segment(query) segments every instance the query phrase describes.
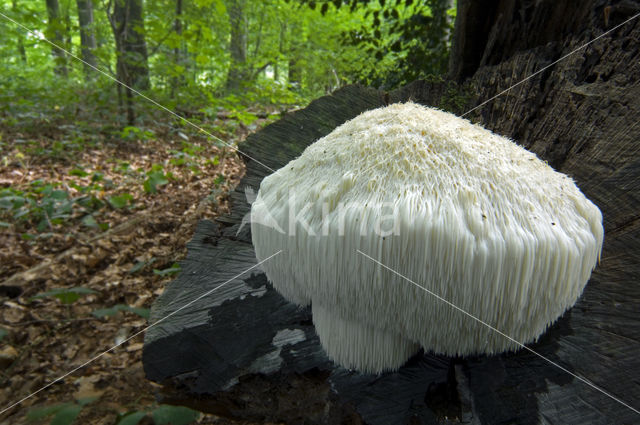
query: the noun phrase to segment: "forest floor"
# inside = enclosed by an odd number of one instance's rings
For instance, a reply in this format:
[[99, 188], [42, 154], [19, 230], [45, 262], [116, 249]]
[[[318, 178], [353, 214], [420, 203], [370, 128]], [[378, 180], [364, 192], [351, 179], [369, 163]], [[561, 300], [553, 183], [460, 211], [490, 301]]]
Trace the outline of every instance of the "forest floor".
[[[228, 211], [227, 195], [244, 173], [243, 163], [232, 150], [196, 134], [191, 136], [165, 127], [153, 128], [153, 134], [133, 127], [116, 137], [100, 136], [91, 143], [80, 143], [62, 123], [39, 123], [37, 134], [14, 128], [0, 128], [0, 364], [0, 409], [12, 405], [146, 327], [149, 306], [179, 270], [178, 261], [183, 258], [198, 219], [212, 219]], [[142, 333], [0, 415], [0, 423], [48, 423], [54, 418], [71, 418], [78, 413], [75, 423], [108, 424], [124, 423], [127, 414], [131, 423], [161, 423], [173, 414], [186, 413], [156, 403], [157, 385], [145, 379], [141, 361], [143, 340]], [[240, 125], [232, 134], [220, 135], [228, 142], [238, 142], [251, 131]], [[202, 414], [196, 423], [228, 424], [226, 420]], [[263, 124], [264, 120], [251, 126], [253, 130]]]

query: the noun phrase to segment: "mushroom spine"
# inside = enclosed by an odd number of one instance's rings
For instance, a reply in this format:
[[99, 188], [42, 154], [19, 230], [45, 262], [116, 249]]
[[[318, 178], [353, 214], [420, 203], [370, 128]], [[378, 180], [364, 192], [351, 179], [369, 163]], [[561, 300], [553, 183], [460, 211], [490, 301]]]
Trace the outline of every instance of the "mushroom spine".
[[521, 347], [357, 252], [361, 251], [521, 343], [533, 342], [578, 299], [600, 257], [604, 234], [600, 210], [582, 194], [571, 178], [558, 172], [516, 143], [449, 113], [406, 102], [364, 112], [306, 148], [302, 155], [263, 180], [251, 212], [252, 241], [259, 261], [280, 248], [284, 253], [261, 265], [270, 281], [285, 298], [302, 306], [311, 304], [316, 330], [328, 355], [343, 366], [374, 373], [398, 368], [420, 348], [448, 355], [492, 354]]

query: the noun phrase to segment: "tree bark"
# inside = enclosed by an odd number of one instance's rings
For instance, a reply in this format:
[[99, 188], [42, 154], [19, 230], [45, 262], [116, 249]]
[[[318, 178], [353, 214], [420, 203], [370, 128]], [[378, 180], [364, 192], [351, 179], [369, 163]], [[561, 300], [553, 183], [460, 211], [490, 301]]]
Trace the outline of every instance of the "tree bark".
[[294, 89], [299, 89], [302, 79], [302, 70], [298, 63], [298, 61], [295, 57], [289, 58], [288, 67], [288, 76], [289, 86]]
[[[60, 47], [64, 47], [64, 37], [63, 32], [64, 26], [60, 18], [60, 12], [58, 0], [46, 0], [46, 4], [48, 16], [47, 37]], [[64, 52], [57, 47], [52, 46], [52, 53], [55, 63], [54, 72], [58, 75], [66, 77], [68, 74], [66, 63], [66, 56]]]
[[451, 18], [447, 13], [449, 9], [453, 7], [453, 0], [432, 0], [429, 4], [433, 18], [432, 22], [433, 28], [437, 29], [440, 33], [440, 37], [434, 40], [433, 50], [437, 53], [434, 57], [438, 58], [437, 63], [434, 64], [434, 68], [439, 73], [446, 73], [447, 69], [448, 55], [450, 51], [451, 25]]
[[284, 52], [284, 47], [286, 34], [287, 24], [285, 20], [280, 22], [279, 42], [278, 57], [274, 61], [274, 80], [279, 82], [280, 74], [280, 67], [279, 65], [281, 57]]
[[246, 80], [247, 74], [246, 64], [247, 48], [247, 24], [244, 10], [246, 4], [244, 0], [228, 0], [228, 13], [231, 30], [231, 36], [229, 48], [230, 50], [231, 62], [227, 78], [226, 87], [229, 92], [238, 91]]
[[[176, 0], [174, 27], [175, 34], [180, 38], [182, 45], [183, 22], [182, 18], [183, 6], [183, 0]], [[184, 77], [186, 69], [185, 69], [178, 75], [176, 75], [171, 78], [171, 90], [172, 98], [177, 88], [184, 86]], [[174, 48], [174, 63], [178, 66], [185, 66], [186, 62], [184, 57], [186, 53], [180, 46]]]
[[[117, 55], [117, 67], [116, 74], [119, 81], [125, 84], [127, 121], [129, 125], [133, 125], [135, 120], [135, 112], [133, 101], [132, 89], [141, 90], [149, 89], [150, 85], [146, 45], [144, 29], [143, 6], [143, 0], [115, 0], [108, 4], [107, 12], [114, 36]], [[122, 89], [118, 86], [119, 103], [122, 104]]]
[[143, 6], [143, 0], [114, 0], [112, 10], [109, 16], [116, 44], [117, 56], [117, 77], [132, 88], [145, 90], [150, 87], [147, 52], [144, 29]]
[[[454, 36], [449, 65], [449, 77], [460, 82], [474, 75], [478, 67], [495, 65], [513, 56], [516, 52], [561, 41], [583, 30], [581, 26], [597, 9], [603, 20], [607, 2], [603, 0], [593, 0], [581, 2], [558, 2], [554, 0], [526, 1], [500, 0], [494, 1], [458, 0]], [[608, 8], [620, 15], [627, 15], [626, 8], [632, 11], [640, 8], [635, 2], [626, 1]], [[630, 4], [630, 8], [620, 7], [625, 4]]]
[[97, 60], [94, 54], [94, 50], [96, 49], [96, 41], [94, 27], [93, 5], [92, 0], [77, 0], [78, 17], [80, 30], [81, 46], [82, 58], [85, 62], [85, 75], [87, 79], [91, 79], [94, 73], [90, 66], [97, 67]]
[[[18, 39], [17, 40], [18, 53], [24, 65], [25, 64], [27, 63], [27, 59], [26, 52], [24, 45], [24, 40], [23, 36], [21, 32], [18, 32], [17, 35]], [[12, 0], [12, 11], [16, 13], [17, 7], [17, 0]]]

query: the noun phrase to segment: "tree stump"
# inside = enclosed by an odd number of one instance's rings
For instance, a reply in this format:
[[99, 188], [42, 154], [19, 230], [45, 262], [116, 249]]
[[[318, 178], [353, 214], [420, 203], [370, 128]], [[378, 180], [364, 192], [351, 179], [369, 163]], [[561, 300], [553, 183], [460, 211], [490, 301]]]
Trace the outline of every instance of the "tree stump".
[[[452, 108], [459, 114], [502, 91], [605, 31], [607, 27], [595, 1], [580, 32], [512, 53], [498, 64], [481, 66], [463, 86], [450, 82], [416, 82], [391, 93], [353, 85], [317, 100], [249, 137], [239, 149], [247, 155], [247, 174], [232, 195], [233, 213], [217, 222], [200, 221], [178, 278], [171, 282], [152, 307], [151, 322], [170, 316], [147, 332], [143, 356], [146, 377], [164, 385], [163, 401], [183, 404], [233, 419], [304, 424], [557, 423], [634, 423], [640, 419], [637, 413], [527, 350], [502, 355], [452, 358], [420, 352], [396, 373], [365, 375], [336, 366], [326, 357], [315, 333], [309, 308], [300, 309], [284, 300], [271, 286], [260, 269], [241, 274], [256, 263], [248, 225], [241, 224], [262, 178], [272, 172], [249, 158], [254, 158], [276, 170], [301, 153], [306, 146], [365, 110], [408, 99], [427, 105]], [[576, 180], [577, 185], [604, 213], [605, 241], [602, 259], [576, 306], [565, 314], [530, 348], [635, 408], [640, 409], [640, 181], [640, 50], [640, 23], [636, 19], [466, 116], [499, 134], [510, 137]], [[220, 288], [183, 309], [178, 309], [221, 284]]]

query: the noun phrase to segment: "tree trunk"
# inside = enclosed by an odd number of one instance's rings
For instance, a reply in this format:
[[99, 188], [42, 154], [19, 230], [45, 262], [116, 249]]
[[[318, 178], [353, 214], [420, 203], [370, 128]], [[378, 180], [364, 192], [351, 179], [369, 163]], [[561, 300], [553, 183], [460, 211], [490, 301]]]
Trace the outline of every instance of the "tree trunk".
[[150, 87], [146, 43], [145, 38], [142, 0], [114, 0], [112, 11], [109, 16], [114, 34], [118, 59], [117, 64], [117, 74], [119, 79], [132, 88], [145, 90]]
[[288, 66], [288, 78], [289, 86], [294, 89], [299, 89], [301, 84], [302, 76], [302, 70], [298, 63], [298, 59], [294, 56], [289, 59]]
[[[113, 3], [109, 3], [107, 12], [114, 36], [117, 55], [117, 68], [116, 72], [118, 80], [125, 84], [127, 121], [129, 125], [133, 125], [135, 120], [135, 112], [131, 89], [146, 90], [150, 87], [146, 45], [144, 29], [143, 0], [114, 0]], [[120, 103], [122, 102], [121, 90], [118, 89]]]
[[[175, 16], [174, 25], [174, 30], [180, 39], [180, 42], [182, 46], [183, 23], [182, 19], [183, 5], [183, 0], [176, 0]], [[179, 74], [172, 77], [171, 80], [171, 92], [172, 98], [175, 93], [176, 89], [184, 85], [184, 77], [186, 69], [183, 69]], [[180, 46], [174, 48], [174, 62], [176, 66], [185, 66], [186, 62], [184, 57], [186, 53]]]
[[284, 47], [286, 34], [287, 24], [284, 19], [280, 24], [280, 26], [278, 56], [274, 61], [274, 80], [279, 82], [280, 74], [280, 65], [279, 67], [280, 60], [284, 51]]
[[[18, 52], [23, 64], [27, 64], [27, 60], [26, 51], [24, 45], [24, 38], [22, 34], [22, 32], [18, 32], [17, 35], [17, 42]], [[12, 0], [12, 11], [15, 13], [17, 9], [17, 0]]]
[[80, 30], [81, 44], [82, 59], [86, 62], [85, 67], [85, 75], [87, 79], [91, 79], [94, 74], [94, 70], [90, 66], [97, 67], [97, 61], [93, 51], [96, 49], [96, 41], [94, 28], [93, 5], [92, 0], [77, 0], [78, 17]]
[[292, 37], [289, 44], [287, 55], [289, 59], [287, 65], [287, 72], [288, 88], [296, 90], [300, 88], [302, 81], [302, 68], [298, 62], [298, 58], [300, 54], [298, 47], [299, 45], [298, 41], [294, 36], [301, 30], [300, 25], [294, 22], [291, 28], [290, 33]]
[[[48, 16], [47, 34], [47, 38], [51, 40], [60, 47], [64, 47], [64, 37], [63, 32], [64, 26], [62, 21], [60, 18], [60, 13], [58, 0], [46, 0], [46, 4]], [[68, 72], [66, 64], [66, 55], [63, 51], [52, 45], [52, 54], [55, 62], [55, 66], [54, 70], [57, 75], [67, 76]]]
[[247, 74], [246, 64], [247, 48], [247, 25], [246, 18], [244, 14], [245, 4], [245, 0], [228, 0], [228, 13], [231, 30], [231, 36], [229, 48], [230, 50], [231, 62], [227, 78], [226, 87], [229, 92], [238, 91], [246, 80]]
[[[480, 66], [495, 65], [508, 58], [518, 51], [546, 45], [552, 42], [560, 42], [583, 29], [579, 26], [593, 13], [592, 6], [602, 10], [604, 1], [574, 2], [559, 2], [552, 0], [545, 0], [533, 2], [527, 1], [500, 0], [491, 2], [482, 2], [471, 0], [458, 0], [456, 21], [449, 66], [449, 77], [455, 80], [461, 81], [472, 76]], [[618, 10], [623, 10], [624, 6], [618, 5], [610, 9], [619, 14]], [[636, 4], [633, 2], [622, 2], [621, 4]]]
[[439, 38], [434, 39], [434, 44], [432, 48], [436, 53], [435, 58], [438, 58], [436, 63], [434, 63], [433, 68], [438, 73], [446, 73], [447, 69], [448, 55], [450, 51], [449, 47], [451, 34], [451, 19], [447, 12], [451, 8], [453, 7], [453, 0], [433, 0], [429, 2], [433, 18], [431, 25], [439, 30], [440, 34]]

